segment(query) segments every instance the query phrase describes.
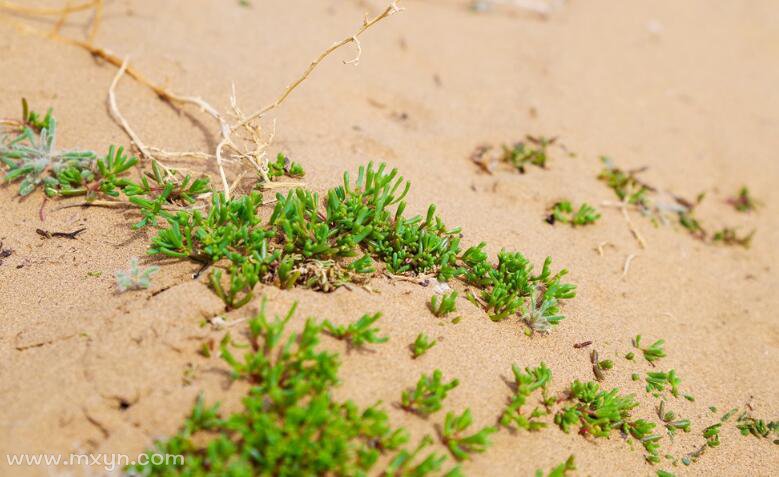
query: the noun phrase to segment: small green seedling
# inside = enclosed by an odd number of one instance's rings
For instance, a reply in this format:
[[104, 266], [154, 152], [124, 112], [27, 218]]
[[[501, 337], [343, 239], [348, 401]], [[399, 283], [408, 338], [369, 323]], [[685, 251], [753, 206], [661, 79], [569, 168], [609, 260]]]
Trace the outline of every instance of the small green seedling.
[[673, 436], [677, 430], [682, 430], [685, 432], [690, 432], [691, 428], [691, 423], [689, 419], [679, 419], [677, 415], [672, 411], [666, 411], [665, 406], [666, 401], [661, 399], [657, 412], [658, 416], [663, 422], [669, 434]]
[[[574, 455], [570, 455], [566, 461], [552, 469], [547, 475], [547, 477], [565, 477], [569, 475], [568, 473], [572, 471], [576, 470]], [[536, 477], [543, 477], [543, 472], [540, 468], [536, 472]]]
[[720, 441], [719, 434], [722, 422], [711, 425], [703, 430], [703, 437], [706, 439], [708, 447], [716, 447], [720, 445]]
[[676, 477], [675, 474], [672, 473], [667, 471], [661, 470], [657, 470], [656, 473], [657, 477]]
[[619, 389], [615, 388], [608, 392], [600, 389], [600, 384], [592, 381], [584, 383], [577, 380], [572, 383], [568, 394], [572, 404], [565, 406], [555, 414], [554, 421], [567, 434], [573, 426], [578, 426], [581, 434], [596, 437], [609, 437], [613, 429], [620, 429], [630, 416], [630, 411], [638, 405], [633, 395], [619, 395]]
[[609, 157], [601, 156], [601, 161], [603, 164], [604, 168], [599, 175], [598, 179], [606, 183], [608, 187], [612, 189], [619, 199], [633, 205], [637, 205], [643, 207], [649, 207], [649, 202], [646, 195], [651, 189], [650, 187], [639, 180], [636, 175], [638, 171], [630, 171], [626, 172], [615, 166], [613, 162]]
[[664, 344], [664, 340], [661, 339], [656, 341], [646, 348], [641, 348], [641, 335], [637, 335], [633, 340], [633, 346], [641, 350], [645, 359], [649, 362], [654, 365], [654, 362], [666, 356], [665, 352], [663, 348]]
[[431, 340], [428, 336], [423, 333], [420, 333], [414, 342], [410, 347], [412, 354], [412, 358], [416, 359], [426, 353], [431, 348], [436, 345], [437, 341]]
[[149, 287], [151, 283], [151, 279], [152, 275], [158, 272], [160, 268], [157, 266], [152, 266], [141, 269], [139, 266], [139, 261], [137, 257], [133, 257], [130, 261], [130, 268], [126, 271], [120, 271], [115, 274], [118, 293], [122, 293], [129, 290], [136, 290], [145, 289]]
[[650, 463], [654, 464], [659, 462], [660, 458], [659, 453], [659, 446], [658, 441], [663, 438], [658, 434], [652, 433], [657, 424], [641, 419], [626, 424], [625, 426], [630, 435], [632, 436], [642, 444], [647, 452], [645, 459]]
[[570, 225], [574, 227], [586, 225], [595, 223], [601, 216], [593, 207], [584, 202], [576, 211], [570, 201], [564, 200], [565, 201], [556, 202], [552, 207], [546, 220], [549, 224], [553, 225], [558, 222]]
[[455, 290], [450, 293], [441, 295], [440, 298], [436, 295], [432, 295], [429, 308], [436, 317], [444, 317], [450, 313], [456, 311], [456, 301], [458, 294]]
[[498, 430], [494, 427], [484, 427], [475, 433], [468, 435], [462, 435], [471, 425], [473, 420], [470, 409], [466, 409], [461, 415], [457, 415], [451, 412], [447, 413], [443, 427], [441, 431], [441, 438], [443, 443], [458, 461], [466, 460], [470, 458], [470, 454], [484, 452], [491, 444], [489, 436]]
[[651, 392], [656, 396], [668, 389], [674, 397], [678, 397], [679, 393], [679, 389], [678, 388], [681, 383], [681, 381], [673, 369], [667, 372], [651, 372], [647, 373], [646, 382], [647, 382], [646, 389], [647, 392]]
[[752, 240], [757, 230], [753, 230], [749, 233], [745, 235], [739, 236], [735, 228], [725, 227], [713, 234], [713, 242], [719, 242], [725, 245], [732, 246], [740, 246], [747, 249], [750, 248]]
[[523, 175], [526, 171], [526, 168], [529, 164], [545, 170], [548, 159], [547, 148], [554, 143], [557, 138], [548, 138], [541, 136], [537, 137], [528, 135], [525, 142], [518, 142], [511, 146], [505, 145], [502, 146], [503, 152], [500, 161], [512, 166]]
[[738, 212], [750, 212], [757, 209], [758, 203], [752, 196], [747, 186], [742, 186], [736, 196], [728, 199], [728, 203], [732, 205]]
[[447, 383], [443, 381], [443, 376], [441, 370], [435, 370], [432, 375], [422, 375], [416, 385], [413, 389], [403, 391], [401, 398], [401, 408], [405, 410], [425, 417], [436, 412], [441, 409], [443, 401], [447, 396], [449, 391], [455, 388], [459, 385], [459, 380], [454, 379]]
[[301, 165], [295, 162], [290, 161], [283, 153], [279, 153], [275, 161], [268, 164], [268, 177], [272, 180], [285, 176], [292, 178], [300, 178], [304, 176], [305, 172]]
[[549, 413], [546, 409], [541, 407], [536, 407], [528, 414], [523, 413], [522, 407], [526, 404], [528, 399], [536, 390], [541, 389], [542, 393], [542, 402], [545, 407], [551, 404], [554, 398], [547, 398], [547, 387], [552, 378], [551, 370], [542, 362], [537, 368], [527, 367], [523, 373], [520, 367], [512, 364], [512, 370], [514, 377], [514, 389], [515, 393], [504, 410], [499, 421], [502, 426], [510, 428], [515, 427], [531, 431], [537, 431], [544, 428], [547, 424], [537, 419]]
[[323, 325], [325, 332], [338, 339], [347, 341], [350, 347], [360, 348], [367, 344], [380, 344], [388, 341], [389, 337], [379, 337], [379, 328], [372, 328], [372, 326], [377, 320], [381, 318], [381, 313], [376, 313], [372, 315], [365, 314], [357, 321], [346, 326], [333, 324], [329, 321], [324, 321]]
[[[559, 306], [557, 298], [542, 296], [537, 290], [530, 295], [529, 306], [523, 314], [521, 319], [529, 328], [531, 332], [546, 333], [551, 332], [552, 326], [559, 323], [564, 317], [559, 314]], [[539, 298], [541, 300], [540, 304], [536, 302]]]

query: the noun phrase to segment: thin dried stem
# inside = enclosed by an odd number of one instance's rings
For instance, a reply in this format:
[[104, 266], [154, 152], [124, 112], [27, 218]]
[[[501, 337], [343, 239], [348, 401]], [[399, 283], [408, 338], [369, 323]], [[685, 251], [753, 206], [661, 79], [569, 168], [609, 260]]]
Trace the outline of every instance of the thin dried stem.
[[101, 0], [90, 0], [74, 5], [69, 4], [64, 7], [40, 7], [21, 5], [4, 0], [0, 0], [0, 8], [11, 12], [25, 15], [44, 16], [54, 16], [92, 9]]
[[129, 56], [123, 62], [113, 79], [108, 92], [109, 111], [114, 120], [118, 123], [129, 137], [138, 150], [141, 155], [144, 159], [152, 159], [153, 157], [146, 146], [134, 131], [121, 113], [117, 105], [115, 90], [119, 81], [127, 69]]
[[363, 24], [355, 33], [338, 42], [335, 43], [321, 53], [308, 67], [300, 77], [287, 87], [283, 93], [273, 102], [261, 109], [250, 115], [243, 121], [233, 126], [233, 130], [240, 128], [251, 121], [259, 118], [268, 112], [279, 106], [300, 84], [304, 82], [322, 61], [328, 56], [341, 47], [357, 40], [359, 36], [371, 27], [380, 21], [402, 10], [397, 4], [397, 0], [393, 0], [382, 12], [372, 19], [364, 19]]

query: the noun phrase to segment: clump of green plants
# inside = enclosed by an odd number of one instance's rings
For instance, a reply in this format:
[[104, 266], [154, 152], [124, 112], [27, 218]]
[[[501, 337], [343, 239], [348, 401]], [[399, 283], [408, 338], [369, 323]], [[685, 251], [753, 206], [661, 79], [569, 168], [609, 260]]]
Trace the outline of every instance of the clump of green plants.
[[740, 246], [747, 249], [750, 248], [752, 240], [757, 230], [753, 230], [747, 234], [743, 235], [739, 235], [736, 229], [729, 227], [724, 227], [713, 234], [713, 241], [716, 242], [731, 246]]
[[[471, 247], [460, 255], [459, 228], [448, 229], [435, 213], [435, 206], [430, 205], [426, 216], [404, 217], [405, 198], [410, 186], [394, 169], [388, 172], [384, 163], [376, 168], [370, 164], [360, 168], [355, 183], [345, 172], [343, 185], [328, 191], [321, 211], [318, 195], [299, 188], [276, 196], [277, 202], [269, 221], [263, 221], [258, 213], [263, 195], [255, 192], [226, 201], [221, 193], [214, 193], [210, 210], [206, 215], [197, 210], [180, 210], [174, 214], [162, 214], [167, 223], [152, 240], [151, 253], [212, 263], [226, 258], [229, 263], [212, 272], [211, 285], [229, 306], [235, 307], [251, 299], [253, 287], [258, 283], [272, 283], [282, 288], [301, 286], [327, 292], [345, 284], [364, 281], [375, 271], [373, 260], [382, 261], [387, 272], [394, 274], [432, 274], [444, 282], [457, 277], [482, 290], [480, 296], [472, 298], [497, 321], [519, 311], [534, 289], [542, 290], [542, 314], [551, 325], [563, 318], [559, 313], [561, 300], [575, 297], [575, 285], [560, 282], [567, 270], [551, 274], [551, 259], [547, 258], [540, 273], [534, 276], [531, 263], [518, 252], [500, 251], [497, 265], [492, 265], [483, 251], [484, 243]], [[449, 312], [456, 295], [450, 294], [435, 303], [434, 312]]]
[[274, 162], [268, 162], [268, 179], [275, 180], [281, 177], [300, 178], [304, 177], [305, 173], [304, 169], [299, 163], [291, 161], [283, 153], [279, 153]]
[[472, 423], [473, 419], [470, 409], [466, 409], [462, 414], [458, 415], [451, 412], [447, 413], [441, 432], [441, 439], [443, 443], [449, 450], [456, 460], [460, 461], [469, 459], [471, 454], [484, 452], [491, 444], [489, 436], [498, 430], [494, 427], [485, 427], [472, 434], [464, 435]]
[[547, 138], [543, 136], [536, 137], [528, 135], [525, 141], [517, 142], [510, 146], [506, 145], [502, 145], [502, 154], [499, 161], [510, 165], [523, 175], [526, 171], [526, 167], [532, 165], [544, 169], [546, 168], [548, 159], [548, 149], [550, 145], [554, 144], [555, 138]]
[[498, 253], [498, 265], [491, 265], [483, 249], [487, 244], [482, 243], [477, 246], [471, 247], [463, 253], [462, 260], [466, 269], [464, 279], [467, 283], [478, 287], [482, 290], [479, 296], [471, 295], [471, 300], [486, 310], [493, 321], [500, 321], [523, 309], [530, 300], [529, 307], [524, 310], [526, 315], [533, 314], [531, 321], [539, 323], [539, 331], [549, 330], [545, 322], [552, 326], [564, 318], [559, 313], [561, 300], [575, 297], [575, 285], [563, 283], [562, 279], [568, 272], [564, 269], [555, 274], [551, 274], [551, 258], [547, 257], [539, 274], [533, 275], [533, 265], [519, 252], [509, 252], [504, 250]]
[[367, 344], [379, 344], [388, 341], [388, 337], [379, 336], [380, 331], [377, 327], [373, 327], [374, 323], [382, 317], [381, 313], [376, 313], [372, 315], [368, 314], [363, 315], [360, 319], [347, 325], [335, 325], [327, 320], [324, 321], [323, 326], [324, 331], [337, 339], [346, 341], [350, 347], [360, 348]]
[[426, 375], [422, 375], [414, 388], [402, 392], [401, 399], [401, 407], [405, 410], [423, 416], [428, 416], [440, 410], [445, 399], [450, 391], [459, 385], [459, 380], [455, 379], [448, 382], [444, 381], [442, 372], [436, 369], [430, 376]]
[[657, 340], [647, 347], [642, 347], [641, 343], [642, 335], [637, 335], [632, 341], [633, 346], [642, 351], [644, 357], [649, 363], [653, 364], [660, 359], [666, 357], [666, 354], [663, 348], [665, 341], [662, 339]]
[[728, 199], [728, 203], [732, 205], [738, 212], [750, 212], [757, 209], [758, 203], [752, 196], [748, 187], [743, 185], [738, 191], [737, 195]]
[[[547, 475], [547, 477], [565, 477], [569, 475], [569, 472], [576, 470], [574, 455], [570, 455], [566, 461], [553, 468]], [[544, 473], [540, 468], [536, 472], [536, 477], [543, 477]]]
[[[417, 456], [427, 447], [433, 444], [433, 439], [429, 436], [425, 436], [419, 443], [416, 448], [411, 451], [403, 449], [393, 458], [383, 475], [390, 477], [421, 477], [439, 471], [446, 460], [446, 456], [442, 456], [435, 453], [431, 453], [424, 457], [421, 462], [417, 462]], [[442, 475], [444, 477], [463, 477], [459, 467], [456, 467]]]
[[444, 317], [452, 312], [456, 311], [456, 301], [458, 294], [455, 290], [450, 293], [441, 295], [440, 298], [436, 295], [432, 296], [429, 304], [429, 308], [435, 317]]
[[[234, 475], [366, 475], [375, 470], [381, 456], [389, 456], [387, 475], [430, 475], [441, 468], [444, 457], [432, 454], [418, 461], [417, 457], [429, 443], [425, 440], [411, 451], [402, 448], [409, 440], [405, 429], [392, 427], [386, 413], [376, 405], [363, 408], [350, 401], [335, 400], [332, 392], [338, 381], [339, 355], [318, 349], [323, 326], [309, 318], [300, 332], [287, 332], [287, 325], [294, 313], [294, 305], [283, 318], [268, 319], [263, 305], [258, 315], [248, 321], [248, 345], [235, 344], [227, 334], [220, 347], [222, 357], [230, 367], [234, 379], [250, 383], [242, 408], [226, 417], [220, 415], [218, 405], [206, 406], [202, 395], [177, 435], [157, 442], [151, 453], [163, 453], [183, 456], [183, 460], [138, 464], [126, 469], [133, 475], [194, 475], [211, 476]], [[235, 356], [232, 350], [237, 346], [245, 351], [242, 358]]]
[[622, 429], [630, 416], [630, 411], [638, 405], [633, 395], [624, 396], [619, 394], [619, 390], [615, 388], [608, 392], [600, 389], [600, 384], [592, 381], [584, 383], [577, 380], [571, 384], [568, 394], [570, 403], [557, 412], [553, 420], [566, 434], [574, 426], [578, 426], [581, 434], [597, 437], [609, 437], [613, 429]]
[[425, 333], [420, 333], [417, 337], [414, 342], [410, 347], [412, 354], [412, 358], [416, 359], [423, 355], [434, 346], [436, 345], [437, 341], [430, 339]]
[[646, 391], [652, 393], [657, 397], [666, 390], [670, 390], [671, 394], [675, 397], [679, 397], [679, 385], [681, 384], [681, 380], [677, 375], [674, 369], [667, 372], [648, 372], [646, 378]]
[[[768, 438], [771, 433], [779, 437], [779, 420], [766, 422], [762, 419], [756, 419], [745, 412], [736, 420], [736, 426], [739, 430], [741, 434], [745, 436], [752, 435], [759, 438]], [[775, 439], [774, 443], [779, 445], [779, 439]]]
[[147, 289], [151, 284], [151, 277], [160, 270], [158, 266], [150, 266], [142, 269], [139, 265], [139, 261], [137, 257], [133, 257], [130, 261], [130, 265], [128, 271], [120, 271], [115, 274], [118, 293], [122, 293], [129, 290]]
[[602, 216], [593, 207], [586, 203], [584, 203], [576, 210], [569, 200], [565, 200], [554, 203], [546, 220], [549, 224], [553, 225], [558, 222], [560, 223], [569, 224], [574, 227], [593, 224]]
[[[502, 414], [499, 421], [502, 426], [512, 428], [513, 426], [530, 431], [537, 431], [543, 428], [548, 424], [537, 419], [548, 414], [547, 407], [553, 403], [554, 399], [547, 396], [547, 388], [552, 378], [551, 370], [543, 362], [537, 367], [526, 367], [524, 373], [518, 365], [512, 365], [512, 370], [514, 377], [514, 394]], [[539, 389], [543, 392], [541, 401], [543, 407], [536, 406], [529, 414], [524, 413], [522, 408], [533, 393]]]

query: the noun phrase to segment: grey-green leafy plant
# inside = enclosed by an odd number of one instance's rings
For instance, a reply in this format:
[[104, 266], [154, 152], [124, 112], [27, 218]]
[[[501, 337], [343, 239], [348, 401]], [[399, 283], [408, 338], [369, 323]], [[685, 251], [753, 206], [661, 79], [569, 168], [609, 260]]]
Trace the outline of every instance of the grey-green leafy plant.
[[491, 444], [489, 437], [493, 433], [497, 432], [497, 428], [489, 426], [481, 429], [472, 434], [464, 435], [472, 423], [473, 419], [470, 409], [466, 409], [462, 414], [458, 415], [451, 412], [447, 413], [441, 432], [441, 440], [455, 458], [456, 460], [460, 461], [469, 459], [471, 454], [484, 452]]
[[720, 422], [707, 427], [703, 431], [703, 437], [706, 439], [708, 447], [716, 447], [720, 445], [720, 441], [719, 434], [722, 423]]
[[422, 375], [414, 388], [403, 391], [401, 397], [401, 408], [407, 411], [423, 416], [427, 416], [436, 412], [441, 409], [444, 400], [450, 391], [459, 385], [459, 379], [454, 379], [448, 382], [444, 381], [442, 372], [437, 369], [430, 375]]
[[664, 344], [664, 340], [662, 339], [656, 341], [649, 346], [645, 348], [641, 346], [641, 335], [637, 335], [633, 340], [633, 346], [641, 350], [645, 359], [649, 362], [653, 364], [660, 359], [667, 356], [663, 348]]
[[335, 325], [329, 321], [324, 321], [323, 326], [325, 332], [338, 339], [347, 341], [350, 347], [360, 348], [367, 344], [379, 344], [388, 341], [388, 337], [379, 336], [380, 330], [372, 325], [381, 317], [381, 313], [376, 313], [372, 315], [366, 313], [358, 320], [345, 326], [343, 325]]
[[[528, 326], [532, 332], [547, 333], [551, 330], [552, 326], [560, 322], [564, 317], [559, 312], [560, 308], [557, 299], [553, 296], [546, 296], [546, 293], [536, 290], [530, 294], [530, 299], [527, 308], [522, 314], [521, 318]], [[540, 299], [540, 304], [536, 301]]]
[[[543, 362], [537, 367], [526, 367], [524, 374], [518, 365], [512, 365], [512, 370], [514, 377], [514, 395], [500, 417], [499, 421], [502, 426], [512, 428], [513, 426], [530, 431], [537, 431], [543, 428], [548, 424], [537, 419], [548, 414], [547, 408], [554, 400], [547, 397], [547, 388], [552, 378], [552, 372]], [[522, 411], [532, 393], [539, 389], [543, 392], [541, 402], [543, 407], [536, 406], [528, 413]]]
[[456, 311], [456, 301], [458, 294], [455, 290], [450, 293], [441, 295], [439, 300], [439, 296], [435, 295], [432, 296], [429, 304], [429, 308], [436, 317], [444, 317], [450, 313]]
[[601, 216], [593, 207], [586, 203], [584, 203], [576, 210], [569, 200], [565, 200], [554, 203], [551, 208], [550, 213], [547, 217], [546, 221], [553, 226], [556, 222], [568, 224], [574, 227], [586, 225], [595, 223]]
[[117, 288], [120, 293], [130, 290], [146, 289], [151, 285], [151, 276], [159, 271], [159, 266], [151, 266], [144, 268], [140, 268], [138, 257], [133, 257], [130, 261], [129, 269], [125, 271], [120, 271], [116, 273], [116, 280]]
[[431, 340], [425, 333], [420, 333], [417, 337], [414, 342], [410, 347], [412, 354], [412, 358], [416, 359], [425, 354], [431, 348], [436, 345], [437, 341], [435, 340]]
[[52, 195], [61, 182], [77, 181], [81, 183], [95, 176], [92, 170], [96, 155], [90, 151], [60, 151], [56, 149], [56, 121], [50, 110], [42, 118], [36, 113], [29, 111], [26, 101], [23, 99], [23, 120], [0, 131], [0, 163], [6, 167], [4, 182], [19, 182], [18, 195], [27, 196], [40, 186], [46, 186], [48, 194]]

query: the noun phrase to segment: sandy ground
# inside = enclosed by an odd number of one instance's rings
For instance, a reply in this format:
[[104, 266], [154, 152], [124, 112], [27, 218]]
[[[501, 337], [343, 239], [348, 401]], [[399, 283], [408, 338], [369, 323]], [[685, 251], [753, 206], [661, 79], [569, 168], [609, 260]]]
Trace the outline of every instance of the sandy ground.
[[[572, 0], [546, 19], [511, 8], [475, 14], [461, 2], [407, 0], [405, 9], [363, 36], [359, 67], [342, 64], [355, 53], [347, 48], [325, 63], [277, 114], [276, 149], [285, 151], [307, 169], [306, 184], [319, 191], [335, 184], [342, 173], [370, 160], [389, 162], [413, 182], [409, 207], [418, 212], [434, 201], [448, 224], [463, 226], [465, 246], [486, 241], [492, 254], [504, 247], [522, 251], [539, 264], [547, 254], [569, 269], [579, 295], [566, 306], [567, 319], [548, 336], [526, 337], [515, 319], [493, 324], [479, 309], [461, 299], [462, 323], [443, 326], [424, 308], [432, 289], [377, 277], [371, 284], [378, 293], [342, 289], [328, 295], [302, 290], [262, 289], [277, 313], [298, 299], [300, 315], [346, 322], [380, 309], [385, 315], [380, 324], [391, 340], [371, 353], [345, 355], [339, 394], [366, 405], [383, 399], [395, 423], [407, 426], [417, 437], [429, 432], [442, 415], [424, 421], [393, 408], [402, 389], [436, 367], [462, 381], [445, 404], [454, 411], [470, 406], [479, 425], [491, 424], [511, 393], [504, 383], [513, 362], [525, 367], [544, 361], [553, 369], [555, 391], [575, 379], [592, 379], [587, 352], [571, 345], [586, 340], [618, 364], [604, 383], [639, 396], [638, 416], [652, 418], [654, 401], [629, 376], [647, 366], [622, 359], [634, 334], [666, 339], [668, 355], [661, 367], [676, 369], [695, 401], [676, 400], [673, 407], [694, 422], [694, 432], [664, 443], [663, 453], [684, 454], [699, 445], [701, 429], [717, 420], [707, 409], [751, 405], [757, 417], [779, 417], [779, 333], [778, 308], [779, 172], [779, 4], [770, 0], [744, 2]], [[40, 194], [18, 201], [14, 187], [1, 186], [0, 240], [14, 252], [0, 267], [0, 454], [89, 452], [135, 454], [148, 447], [154, 438], [173, 434], [201, 390], [213, 401], [237, 402], [242, 390], [231, 387], [220, 361], [195, 354], [201, 342], [222, 335], [200, 326], [203, 319], [223, 313], [223, 305], [202, 282], [192, 281], [193, 263], [165, 263], [148, 291], [117, 295], [112, 274], [135, 256], [144, 256], [149, 232], [133, 233], [134, 214], [102, 209], [57, 208], [69, 202], [48, 203], [45, 223], [39, 220]], [[321, 49], [355, 29], [365, 11], [377, 12], [381, 1], [255, 1], [250, 9], [231, 1], [109, 1], [98, 43], [131, 59], [153, 79], [226, 108], [232, 81], [246, 110], [273, 99]], [[59, 121], [59, 145], [99, 149], [129, 141], [106, 112], [106, 93], [115, 71], [77, 48], [19, 33], [6, 22], [0, 22], [0, 117], [17, 117], [20, 96], [40, 110], [51, 104]], [[627, 168], [649, 166], [645, 179], [688, 197], [707, 191], [699, 216], [710, 226], [735, 225], [758, 229], [751, 250], [705, 245], [672, 226], [656, 228], [640, 217], [633, 217], [649, 246], [641, 251], [617, 210], [604, 209], [601, 222], [589, 228], [551, 227], [543, 221], [545, 207], [561, 197], [598, 204], [613, 196], [596, 178], [601, 153]], [[550, 428], [537, 434], [500, 432], [490, 450], [462, 467], [468, 475], [527, 475], [576, 455], [580, 475], [654, 475], [655, 469], [619, 438], [594, 442]], [[214, 126], [197, 114], [181, 115], [127, 78], [118, 89], [120, 106], [145, 142], [171, 149], [213, 148], [216, 138]], [[480, 174], [467, 158], [477, 143], [513, 141], [527, 133], [559, 136], [576, 157], [555, 150], [548, 172]], [[732, 425], [725, 425], [720, 445], [691, 467], [672, 469], [679, 475], [772, 475], [779, 466], [779, 454], [770, 441], [740, 436]], [[756, 214], [738, 214], [723, 201], [745, 183], [764, 204]], [[443, 340], [421, 360], [411, 361], [406, 347], [420, 331]], [[0, 475], [46, 475], [83, 470], [8, 467], [3, 458]], [[43, 240], [34, 229], [68, 230], [88, 227], [78, 240]], [[87, 17], [75, 15], [63, 33], [82, 38]], [[226, 317], [242, 318], [258, 307], [254, 303]], [[604, 240], [616, 244], [601, 256], [593, 249]], [[627, 255], [636, 254], [627, 277], [620, 276]], [[190, 167], [215, 173], [214, 164], [190, 163]], [[50, 24], [25, 20], [42, 29]]]

